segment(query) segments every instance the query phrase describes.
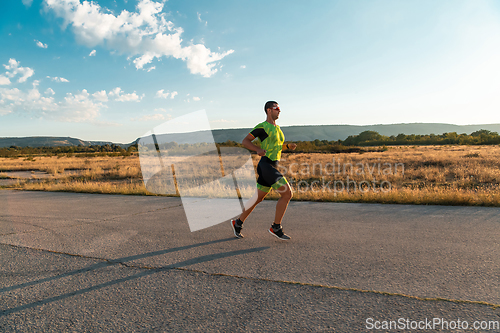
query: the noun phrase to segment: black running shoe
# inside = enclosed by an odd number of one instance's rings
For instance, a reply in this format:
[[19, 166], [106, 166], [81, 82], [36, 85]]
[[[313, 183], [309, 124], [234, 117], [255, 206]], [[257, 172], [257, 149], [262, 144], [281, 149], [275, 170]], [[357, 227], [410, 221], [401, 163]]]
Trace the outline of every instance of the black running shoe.
[[236, 220], [231, 220], [231, 225], [233, 229], [234, 233], [234, 235], [238, 238], [242, 238], [244, 237], [241, 233], [243, 226], [238, 227], [236, 224]]
[[276, 230], [271, 226], [269, 230], [270, 233], [278, 238], [282, 240], [288, 240], [292, 238], [282, 232], [284, 231], [283, 230], [280, 224], [280, 228]]

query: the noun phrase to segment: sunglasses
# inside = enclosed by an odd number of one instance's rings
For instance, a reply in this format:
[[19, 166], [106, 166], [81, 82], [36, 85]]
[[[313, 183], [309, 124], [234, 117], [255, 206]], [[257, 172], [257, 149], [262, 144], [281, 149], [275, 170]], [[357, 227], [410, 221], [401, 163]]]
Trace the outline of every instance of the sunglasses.
[[278, 107], [274, 107], [271, 109], [280, 111], [280, 108]]

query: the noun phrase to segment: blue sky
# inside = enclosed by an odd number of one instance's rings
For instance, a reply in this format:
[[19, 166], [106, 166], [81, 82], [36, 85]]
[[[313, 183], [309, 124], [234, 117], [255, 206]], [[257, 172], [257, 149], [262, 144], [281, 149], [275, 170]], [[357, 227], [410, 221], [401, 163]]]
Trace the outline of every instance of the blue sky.
[[206, 110], [212, 128], [232, 128], [251, 127], [265, 119], [263, 104], [268, 100], [278, 100], [282, 110], [279, 125], [330, 124], [381, 124], [419, 122], [438, 122], [458, 124], [500, 123], [500, 4], [496, 1], [416, 1], [218, 1], [102, 0], [90, 2], [80, 0], [13, 0], [0, 3], [0, 137], [25, 136], [70, 136], [88, 140], [105, 140], [128, 143], [165, 121], [202, 109]]

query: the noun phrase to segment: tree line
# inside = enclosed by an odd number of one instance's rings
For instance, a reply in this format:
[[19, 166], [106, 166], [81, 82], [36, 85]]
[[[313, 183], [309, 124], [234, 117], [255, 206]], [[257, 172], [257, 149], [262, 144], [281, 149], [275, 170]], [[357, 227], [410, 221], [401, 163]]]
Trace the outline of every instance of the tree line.
[[[387, 136], [382, 135], [375, 131], [364, 131], [357, 135], [352, 135], [343, 140], [331, 141], [327, 140], [299, 141], [294, 141], [297, 145], [296, 152], [355, 152], [363, 150], [355, 147], [386, 146], [411, 145], [491, 145], [500, 144], [500, 135], [496, 132], [482, 129], [469, 134], [459, 134], [455, 132], [444, 133], [439, 135], [433, 134], [426, 135], [402, 134]], [[228, 140], [220, 145], [225, 146], [232, 146], [243, 147], [240, 143]]]
[[[332, 141], [326, 140], [300, 141], [294, 141], [297, 145], [296, 152], [353, 152], [366, 151], [356, 147], [382, 146], [401, 145], [489, 145], [500, 144], [500, 136], [498, 133], [482, 129], [469, 134], [458, 134], [454, 132], [440, 134], [418, 135], [412, 134], [408, 135], [402, 134], [387, 136], [382, 135], [375, 131], [365, 131], [357, 135], [352, 135], [343, 140]], [[81, 157], [104, 156], [129, 156], [137, 151], [137, 143], [130, 145], [127, 149], [115, 144], [98, 145], [82, 146], [84, 145], [72, 146], [36, 147], [24, 147], [12, 146], [8, 148], [0, 148], [0, 157], [16, 157], [30, 155], [61, 156], [74, 156]], [[244, 147], [240, 142], [229, 140], [225, 142], [215, 144], [219, 147]], [[171, 150], [175, 148], [186, 150], [186, 145], [180, 145], [175, 143], [170, 143], [176, 147], [167, 146], [163, 147]]]
[[118, 145], [114, 144], [106, 144], [104, 145], [95, 145], [85, 146], [81, 145], [75, 146], [62, 146], [40, 147], [25, 147], [13, 146], [2, 148], [0, 148], [0, 157], [14, 157], [35, 155], [54, 156], [76, 156], [81, 157], [104, 156], [121, 156], [119, 155], [129, 156], [136, 150], [136, 146], [132, 145], [125, 149]]
[[369, 146], [392, 145], [489, 145], [500, 144], [500, 135], [496, 132], [482, 129], [474, 132], [469, 135], [465, 133], [461, 134], [454, 132], [444, 133], [440, 135], [433, 134], [425, 135], [418, 135], [412, 134], [410, 135], [400, 134], [396, 136], [384, 136], [374, 131], [364, 131], [358, 135], [350, 136], [342, 142], [343, 145], [348, 146]]

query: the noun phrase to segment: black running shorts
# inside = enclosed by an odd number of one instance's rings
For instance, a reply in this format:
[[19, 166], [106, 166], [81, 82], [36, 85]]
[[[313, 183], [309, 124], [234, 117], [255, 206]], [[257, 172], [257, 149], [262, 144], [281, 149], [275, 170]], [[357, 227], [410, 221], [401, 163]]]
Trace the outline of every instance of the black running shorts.
[[265, 192], [269, 192], [272, 188], [277, 189], [282, 186], [288, 183], [287, 179], [282, 175], [278, 169], [278, 161], [273, 161], [264, 155], [260, 160], [257, 167], [258, 178], [257, 181], [257, 188]]

